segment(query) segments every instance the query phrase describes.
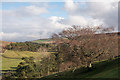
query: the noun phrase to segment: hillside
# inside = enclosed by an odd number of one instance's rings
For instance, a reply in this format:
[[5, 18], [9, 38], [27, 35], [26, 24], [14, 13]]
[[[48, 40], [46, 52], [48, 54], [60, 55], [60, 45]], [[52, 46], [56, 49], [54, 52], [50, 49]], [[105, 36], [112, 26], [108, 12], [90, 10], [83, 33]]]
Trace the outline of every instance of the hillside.
[[50, 43], [54, 43], [54, 41], [50, 38], [46, 39], [40, 39], [32, 41], [32, 42], [39, 43], [44, 43], [49, 44]]
[[11, 43], [16, 43], [14, 42], [2, 41], [0, 39], [0, 53], [4, 52], [4, 49], [3, 48]]
[[22, 61], [21, 58], [24, 57], [29, 57], [33, 56], [37, 61], [37, 59], [41, 59], [41, 58], [49, 55], [49, 52], [39, 52], [41, 53], [37, 52], [23, 51], [15, 51], [11, 50], [7, 50], [3, 53], [5, 54], [0, 55], [2, 56], [2, 70], [11, 70], [14, 68], [12, 67], [17, 67], [18, 64]]
[[2, 41], [0, 39], [0, 47], [5, 47], [5, 46], [10, 44], [11, 43], [16, 43], [14, 42]]
[[120, 67], [118, 66], [120, 63], [120, 58], [116, 58], [118, 59], [109, 60], [105, 61], [97, 62], [93, 64], [93, 68], [91, 69], [86, 68], [84, 67], [77, 69], [74, 71], [73, 70], [67, 71], [62, 72], [55, 74], [45, 77], [41, 78], [43, 79], [48, 78], [46, 79], [51, 79], [52, 78], [65, 80], [68, 79], [72, 79], [70, 80], [74, 79], [72, 80], [77, 79], [84, 80], [86, 77], [87, 79], [85, 80], [89, 79], [94, 78], [95, 79], [96, 78], [100, 79], [105, 78], [118, 78], [118, 76], [120, 76], [118, 72], [120, 71]]

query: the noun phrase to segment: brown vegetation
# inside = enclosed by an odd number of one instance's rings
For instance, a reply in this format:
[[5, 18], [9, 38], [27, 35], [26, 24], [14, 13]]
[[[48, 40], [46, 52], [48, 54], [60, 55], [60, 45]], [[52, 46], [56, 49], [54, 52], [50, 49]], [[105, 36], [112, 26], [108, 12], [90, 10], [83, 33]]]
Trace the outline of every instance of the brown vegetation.
[[118, 56], [118, 35], [116, 34], [112, 35], [112, 36], [105, 33], [109, 33], [114, 29], [112, 28], [105, 28], [101, 26], [99, 27], [92, 28], [88, 27], [86, 28], [82, 28], [78, 26], [74, 26], [71, 28], [67, 28], [69, 29], [64, 30], [58, 34], [53, 34], [53, 39], [55, 39], [57, 44], [57, 50], [59, 54], [59, 60], [60, 62], [58, 63], [62, 64], [63, 62], [66, 63], [69, 61], [70, 61], [76, 64], [76, 67], [85, 66], [91, 67], [91, 65], [94, 61], [98, 61], [107, 59], [114, 58], [116, 56]]
[[0, 53], [4, 52], [4, 49], [3, 48], [11, 43], [16, 43], [14, 42], [1, 41], [0, 39]]

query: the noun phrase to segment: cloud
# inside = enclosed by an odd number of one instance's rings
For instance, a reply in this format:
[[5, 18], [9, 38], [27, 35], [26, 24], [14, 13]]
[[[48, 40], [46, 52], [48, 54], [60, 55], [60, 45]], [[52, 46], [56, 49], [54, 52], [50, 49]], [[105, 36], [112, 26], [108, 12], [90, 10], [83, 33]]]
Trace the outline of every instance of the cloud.
[[59, 0], [61, 1], [57, 0], [1, 0], [1, 2], [64, 2], [66, 0]]
[[5, 10], [1, 11], [3, 15], [2, 16], [2, 21], [3, 25], [2, 26], [2, 30], [0, 34], [2, 36], [2, 40], [9, 41], [19, 41], [34, 40], [42, 38], [46, 38], [50, 37], [52, 33], [57, 32], [61, 30], [66, 27], [66, 25], [61, 23], [64, 18], [62, 17], [57, 16], [53, 16], [46, 18], [41, 16], [41, 14], [45, 14], [49, 12], [48, 11], [46, 7], [34, 5], [30, 5], [32, 6], [27, 6], [21, 7], [17, 9], [13, 10]]
[[88, 24], [87, 20], [82, 16], [74, 16], [70, 15], [68, 19], [66, 21], [68, 24], [73, 25], [80, 25], [84, 26]]
[[64, 19], [63, 17], [52, 16], [48, 19], [52, 20], [53, 23], [57, 22], [55, 21], [60, 21]]
[[93, 23], [92, 25], [98, 25], [102, 24], [106, 26], [111, 26], [109, 27], [114, 26], [116, 29], [118, 26], [118, 4], [117, 0], [115, 2], [111, 0], [110, 3], [108, 0], [104, 1], [98, 2], [95, 0], [88, 0], [92, 2], [81, 2], [83, 3], [77, 2], [73, 2], [73, 0], [68, 0], [70, 1], [66, 1], [65, 4], [64, 9], [67, 11], [68, 15], [69, 18], [66, 20], [68, 24], [70, 21], [70, 24], [85, 25], [91, 25], [91, 23]]
[[64, 24], [63, 20], [64, 22], [64, 18], [62, 17], [52, 16], [48, 19], [50, 20], [52, 25], [53, 25], [54, 29], [58, 29], [61, 30], [65, 28], [66, 28], [71, 26], [67, 24]]
[[25, 40], [22, 38], [22, 34], [14, 33], [8, 33], [0, 32], [1, 37], [2, 35], [1, 39], [2, 37], [2, 41], [4, 37], [4, 40], [9, 41], [9, 40], [14, 41], [16, 40], [19, 41], [19, 39]]
[[65, 9], [70, 12], [72, 12], [76, 10], [77, 10], [77, 7], [76, 3], [73, 2], [73, 0], [66, 0], [65, 3]]
[[[65, 12], [67, 12], [67, 16], [66, 18], [59, 16], [55, 16], [50, 14], [50, 11], [48, 11], [48, 8], [51, 8], [52, 5], [48, 5], [47, 3], [41, 4], [43, 3], [38, 4], [32, 3], [32, 5], [28, 6], [23, 6], [16, 9], [0, 11], [3, 15], [2, 16], [2, 30], [0, 33], [1, 36], [2, 34], [2, 39], [6, 41], [21, 41], [34, 40], [42, 38], [46, 38], [50, 37], [52, 33], [55, 33], [60, 31], [65, 28], [67, 28], [73, 25], [79, 25], [83, 26], [90, 25], [95, 26], [103, 24], [107, 26], [118, 26], [118, 19], [117, 21], [118, 15], [118, 10], [117, 12], [118, 7], [118, 3], [116, 2], [99, 2], [101, 3], [95, 2], [83, 2], [81, 3], [77, 2], [73, 2], [73, 0], [68, 0], [70, 1], [66, 1], [64, 6], [63, 7]], [[52, 16], [48, 17], [44, 17], [41, 15], [45, 15], [45, 14], [49, 14]], [[58, 9], [57, 11], [59, 11]]]
[[44, 13], [48, 13], [47, 9], [43, 7], [39, 7], [33, 5], [29, 6], [23, 7], [18, 10], [16, 10], [16, 12], [21, 14], [22, 16], [25, 15], [25, 16], [28, 15], [32, 16], [33, 15], [39, 15]]

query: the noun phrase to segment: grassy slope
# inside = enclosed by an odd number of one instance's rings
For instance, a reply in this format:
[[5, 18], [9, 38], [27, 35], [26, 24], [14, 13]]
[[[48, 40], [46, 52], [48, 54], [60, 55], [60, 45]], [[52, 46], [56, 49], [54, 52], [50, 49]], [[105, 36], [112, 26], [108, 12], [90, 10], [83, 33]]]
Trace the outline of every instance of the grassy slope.
[[16, 66], [23, 60], [19, 59], [11, 59], [2, 57], [2, 70], [14, 70], [14, 67], [18, 67]]
[[74, 78], [81, 78], [81, 80], [83, 79], [84, 80], [83, 78], [118, 78], [118, 76], [120, 76], [118, 73], [120, 70], [119, 64], [117, 63], [120, 63], [120, 57], [119, 59], [109, 60], [111, 61], [106, 61], [98, 62], [93, 64], [93, 68], [90, 70], [87, 68], [81, 67], [83, 68], [76, 69], [73, 73], [73, 70], [63, 72], [55, 74], [45, 77], [43, 78], [62, 78], [62, 80], [66, 79], [65, 80], [67, 79], [64, 78], [70, 78], [74, 80]]
[[6, 50], [5, 53], [4, 53], [1, 55], [7, 58], [17, 58], [28, 57], [32, 56], [38, 52], [23, 51], [18, 51]]
[[47, 38], [49, 39], [41, 39], [32, 41], [32, 42], [39, 43], [52, 43], [53, 42], [52, 39]]
[[37, 52], [23, 51], [18, 51], [6, 50], [8, 51], [4, 51], [6, 52], [1, 55], [3, 55], [2, 58], [2, 70], [11, 70], [15, 69], [11, 67], [15, 67], [22, 61], [21, 58], [24, 57], [28, 57], [32, 56], [38, 59], [40, 59], [42, 57], [49, 55], [49, 53], [47, 52]]

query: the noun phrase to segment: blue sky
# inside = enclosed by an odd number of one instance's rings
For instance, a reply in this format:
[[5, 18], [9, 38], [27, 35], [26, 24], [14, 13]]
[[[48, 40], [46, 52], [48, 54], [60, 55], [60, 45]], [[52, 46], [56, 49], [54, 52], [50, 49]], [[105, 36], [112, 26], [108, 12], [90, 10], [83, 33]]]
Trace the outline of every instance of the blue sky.
[[[116, 29], [118, 25], [117, 17], [118, 17], [117, 10], [118, 6], [117, 2], [108, 2], [75, 2], [75, 0], [68, 0], [70, 1], [58, 2], [2, 2], [2, 8], [0, 8], [0, 14], [2, 14], [2, 30], [0, 33], [1, 37], [2, 35], [2, 40], [7, 41], [13, 41], [17, 42], [24, 41], [29, 41], [38, 39], [43, 38], [47, 38], [51, 37], [52, 33], [56, 32], [56, 33], [73, 25], [79, 25], [83, 27], [88, 26], [86, 25], [92, 26], [94, 27], [103, 24], [101, 25], [110, 26], [115, 26]], [[89, 0], [91, 1], [93, 0]]]
[[5, 10], [12, 10], [18, 8], [22, 6], [27, 6], [32, 5], [30, 3], [26, 2], [3, 2], [2, 5], [2, 9]]
[[[64, 6], [64, 2], [49, 2], [48, 5], [49, 5], [53, 8], [49, 8], [48, 6], [47, 10], [51, 13], [47, 14], [42, 14], [41, 16], [45, 17], [49, 17], [53, 15], [54, 16], [58, 16], [67, 17], [67, 13], [64, 9], [63, 11], [64, 7], [62, 6]], [[2, 5], [2, 10], [12, 10], [25, 6], [29, 6], [33, 4], [34, 3], [24, 2], [3, 2]], [[48, 3], [46, 2], [39, 2], [42, 3]]]

